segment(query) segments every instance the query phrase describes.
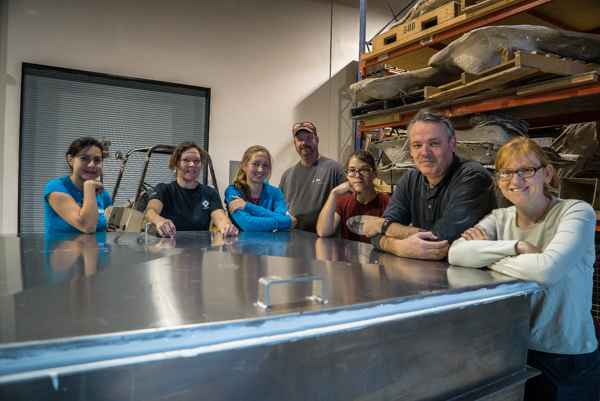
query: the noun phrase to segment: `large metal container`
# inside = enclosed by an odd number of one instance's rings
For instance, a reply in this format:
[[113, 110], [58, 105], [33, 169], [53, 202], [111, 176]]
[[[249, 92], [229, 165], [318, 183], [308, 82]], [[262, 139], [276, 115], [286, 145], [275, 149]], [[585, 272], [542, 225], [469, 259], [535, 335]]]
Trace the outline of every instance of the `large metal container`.
[[[162, 240], [132, 233], [58, 238], [35, 236], [20, 238], [0, 235], [0, 246], [9, 252], [0, 264], [0, 278], [16, 278], [15, 265], [21, 268], [29, 284], [11, 282], [0, 298], [0, 399], [175, 399], [372, 400], [521, 399], [523, 382], [532, 374], [525, 367], [531, 295], [540, 286], [489, 271], [453, 267], [445, 263], [408, 260], [373, 251], [370, 245], [335, 239], [319, 239], [311, 233], [242, 233], [239, 238], [222, 241], [208, 233], [178, 233], [174, 239]], [[271, 281], [269, 308], [260, 307], [260, 281]], [[51, 272], [76, 268], [78, 272], [58, 278]]]

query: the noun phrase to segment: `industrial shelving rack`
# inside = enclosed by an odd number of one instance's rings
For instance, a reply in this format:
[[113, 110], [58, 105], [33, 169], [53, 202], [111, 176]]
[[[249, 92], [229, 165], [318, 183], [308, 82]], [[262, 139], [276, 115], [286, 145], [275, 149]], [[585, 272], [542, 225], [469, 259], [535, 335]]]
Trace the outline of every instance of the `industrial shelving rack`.
[[[422, 108], [426, 107], [438, 110], [451, 117], [457, 128], [467, 127], [469, 115], [480, 112], [498, 111], [510, 116], [522, 119], [528, 122], [532, 128], [546, 127], [600, 120], [600, 82], [596, 82], [524, 96], [517, 96], [515, 88], [497, 92], [477, 94], [460, 98], [445, 102], [424, 101], [359, 115], [351, 115], [352, 119], [359, 121], [357, 133], [359, 138], [364, 138], [364, 132], [384, 128], [404, 128], [412, 117]], [[432, 54], [442, 49], [465, 33], [477, 28], [490, 25], [513, 25], [532, 24], [580, 32], [600, 34], [600, 2], [593, 0], [486, 0], [490, 5], [494, 5], [492, 12], [429, 35], [414, 35], [408, 43], [403, 43], [399, 46], [390, 45], [361, 55], [359, 73], [361, 77], [368, 75], [379, 64], [383, 63], [410, 70], [426, 67], [428, 60]]]
[[[424, 101], [350, 116], [357, 122], [357, 147], [368, 131], [380, 131], [384, 128], [404, 128], [419, 110], [426, 107], [440, 111], [450, 117], [457, 128], [468, 127], [469, 116], [475, 113], [496, 111], [528, 122], [531, 128], [541, 128], [596, 121], [600, 121], [600, 80], [586, 84], [519, 96], [515, 88], [467, 96], [444, 102]], [[361, 30], [359, 80], [376, 71], [378, 65], [383, 63], [408, 70], [426, 67], [429, 58], [465, 33], [478, 28], [491, 25], [520, 25], [525, 24], [538, 25], [578, 32], [600, 34], [600, 2], [596, 0], [489, 0], [479, 3], [478, 7], [485, 8], [486, 4], [495, 5], [494, 11], [428, 35], [414, 35], [411, 40], [397, 45], [388, 45], [364, 54], [365, 44], [366, 0], [361, 0]], [[600, 264], [597, 259], [595, 265], [592, 313], [598, 331], [600, 335]], [[600, 233], [597, 225], [596, 248], [600, 254]], [[473, 4], [474, 0], [462, 0], [462, 6], [467, 2]]]

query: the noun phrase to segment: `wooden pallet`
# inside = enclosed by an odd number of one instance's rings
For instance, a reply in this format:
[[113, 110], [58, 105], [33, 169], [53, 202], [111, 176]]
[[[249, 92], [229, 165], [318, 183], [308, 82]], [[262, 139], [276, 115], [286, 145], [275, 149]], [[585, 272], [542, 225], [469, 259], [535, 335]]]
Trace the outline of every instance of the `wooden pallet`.
[[[472, 112], [499, 111], [504, 107], [518, 108], [525, 107], [547, 101], [554, 104], [550, 106], [539, 106], [544, 110], [540, 115], [547, 116], [575, 113], [587, 113], [597, 109], [600, 104], [600, 87], [594, 79], [593, 75], [600, 77], [600, 71], [596, 71], [565, 77], [559, 77], [543, 82], [526, 83], [522, 86], [506, 88], [498, 92], [486, 91], [445, 102], [440, 102], [433, 100], [425, 100], [413, 102], [396, 108], [367, 110], [350, 116], [351, 119], [362, 121], [364, 126], [364, 122], [387, 115], [409, 116], [407, 121], [404, 117], [398, 119], [403, 122], [397, 126], [405, 126], [418, 110], [425, 108], [437, 109], [441, 107], [452, 110], [451, 114], [465, 115], [467, 109], [473, 110]], [[571, 79], [575, 81], [582, 77], [591, 77], [591, 81], [586, 84], [582, 84], [582, 93], [578, 90], [576, 85], [562, 87], [558, 92], [550, 90], [549, 95], [542, 93], [518, 95], [517, 92], [525, 93], [531, 89]], [[576, 122], [559, 117], [554, 125], [562, 125]], [[585, 101], [567, 101], [566, 98], [590, 95]], [[558, 99], [567, 102], [563, 105], [556, 106]], [[523, 114], [516, 114], [512, 117], [523, 118]], [[489, 100], [495, 98], [502, 98], [497, 101]], [[376, 124], [368, 123], [369, 128]], [[597, 114], [591, 119], [597, 119]], [[384, 128], [379, 125], [375, 128]], [[596, 67], [600, 70], [600, 66]]]
[[398, 107], [407, 104], [400, 99], [399, 101], [392, 99], [388, 100], [382, 100], [351, 108], [350, 115], [353, 117], [362, 115], [374, 111], [386, 110]]
[[598, 76], [600, 72], [597, 71], [566, 77], [564, 79], [556, 80], [552, 82], [543, 83], [533, 86], [527, 88], [521, 89], [516, 92], [518, 96], [528, 96], [551, 91], [555, 90], [568, 88], [582, 85], [595, 82], [598, 82]]
[[368, 127], [375, 126], [383, 124], [388, 124], [398, 122], [402, 119], [402, 115], [400, 114], [390, 114], [392, 115], [387, 115], [363, 120], [363, 122], [367, 128]]
[[537, 76], [541, 74], [550, 74], [566, 76], [596, 71], [597, 67], [592, 64], [587, 64], [566, 59], [561, 59], [554, 55], [550, 55], [539, 52], [532, 53], [517, 51], [514, 59], [477, 74], [462, 73], [461, 79], [438, 87], [425, 87], [425, 99], [442, 102], [462, 97], [482, 91], [496, 88], [500, 86], [526, 77]]
[[403, 42], [409, 38], [425, 30], [432, 28], [452, 19], [459, 15], [461, 6], [458, 2], [452, 2], [398, 26], [394, 27], [386, 32], [373, 38], [372, 43], [372, 47], [374, 51], [383, 48], [384, 46], [391, 45], [398, 42]]
[[381, 111], [395, 108], [423, 100], [423, 90], [421, 89], [406, 93], [400, 96], [394, 97], [389, 99], [381, 100], [351, 108], [350, 115], [352, 117], [363, 115], [375, 111]]

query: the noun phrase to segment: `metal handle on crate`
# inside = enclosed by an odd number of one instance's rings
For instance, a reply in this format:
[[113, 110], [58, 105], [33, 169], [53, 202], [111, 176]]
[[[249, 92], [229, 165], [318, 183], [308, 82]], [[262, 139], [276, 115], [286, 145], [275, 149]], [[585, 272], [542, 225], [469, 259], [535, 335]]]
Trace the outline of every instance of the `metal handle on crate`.
[[[289, 276], [287, 277], [273, 276], [263, 277], [259, 279], [259, 287], [257, 305], [262, 308], [265, 309], [269, 307], [269, 292], [270, 286], [274, 284], [291, 283], [313, 281], [312, 290], [312, 295], [308, 299], [318, 300], [323, 305], [325, 301], [324, 293], [325, 289], [325, 282], [323, 276]], [[317, 284], [318, 281], [322, 281], [320, 285]]]

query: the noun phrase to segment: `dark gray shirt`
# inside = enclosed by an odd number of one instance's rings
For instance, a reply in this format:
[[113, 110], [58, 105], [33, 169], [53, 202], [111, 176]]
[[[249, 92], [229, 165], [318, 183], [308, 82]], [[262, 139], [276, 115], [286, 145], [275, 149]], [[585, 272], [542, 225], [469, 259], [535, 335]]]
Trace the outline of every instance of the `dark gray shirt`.
[[[404, 174], [398, 182], [387, 208], [382, 217], [407, 226], [411, 224], [423, 231], [430, 231], [440, 240], [447, 240], [451, 243], [456, 239], [467, 229], [472, 227], [496, 207], [496, 198], [492, 186], [493, 181], [491, 175], [478, 163], [455, 156], [445, 176], [434, 188], [430, 188], [429, 184], [425, 176], [416, 169], [411, 170]], [[381, 250], [379, 243], [381, 234], [371, 238], [372, 245]]]
[[296, 229], [316, 233], [316, 224], [321, 210], [325, 203], [332, 189], [347, 180], [343, 166], [338, 162], [322, 156], [315, 163], [309, 166], [304, 166], [300, 163], [286, 170], [281, 179], [279, 187], [283, 194], [290, 214], [297, 219]]

